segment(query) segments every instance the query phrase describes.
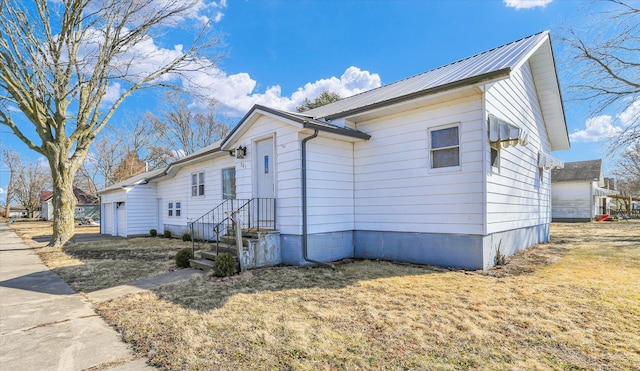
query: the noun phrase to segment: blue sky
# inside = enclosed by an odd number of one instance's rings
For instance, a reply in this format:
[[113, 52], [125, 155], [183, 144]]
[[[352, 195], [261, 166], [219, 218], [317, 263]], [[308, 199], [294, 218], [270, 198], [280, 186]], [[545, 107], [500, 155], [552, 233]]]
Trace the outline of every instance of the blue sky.
[[[207, 93], [220, 102], [222, 110], [236, 121], [255, 103], [292, 110], [306, 97], [312, 99], [325, 89], [347, 96], [414, 75], [544, 30], [551, 30], [561, 88], [566, 88], [571, 65], [565, 61], [563, 47], [556, 36], [561, 27], [572, 25], [580, 17], [590, 12], [586, 2], [565, 0], [391, 1], [346, 0], [342, 1], [223, 1], [214, 3], [203, 0], [202, 12], [215, 21], [214, 26], [223, 36], [225, 56], [212, 74], [202, 77], [208, 85]], [[589, 117], [587, 106], [566, 99], [568, 95], [563, 91], [568, 130], [572, 135], [572, 149], [554, 152], [555, 156], [567, 162], [605, 157], [605, 174], [612, 170], [613, 164], [606, 156], [605, 145], [599, 140], [616, 129], [622, 112], [605, 112], [599, 117]], [[160, 109], [162, 104], [158, 94], [141, 93], [128, 100], [111, 121], [114, 126], [126, 121], [126, 117]], [[30, 151], [9, 133], [6, 127], [0, 127], [1, 145], [18, 150], [26, 160], [35, 161], [41, 156]], [[155, 40], [155, 47], [168, 52], [174, 50], [180, 39]], [[0, 167], [0, 189], [7, 189], [8, 173]]]

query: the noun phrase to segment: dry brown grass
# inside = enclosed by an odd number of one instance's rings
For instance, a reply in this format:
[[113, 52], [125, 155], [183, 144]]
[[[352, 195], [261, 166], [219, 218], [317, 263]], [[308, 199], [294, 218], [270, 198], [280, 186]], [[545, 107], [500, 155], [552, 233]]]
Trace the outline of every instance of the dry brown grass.
[[141, 353], [148, 356], [155, 365], [171, 370], [240, 369], [616, 369], [638, 369], [640, 362], [640, 225], [636, 223], [588, 224], [553, 224], [552, 243], [535, 247], [515, 257], [502, 269], [485, 272], [464, 272], [369, 261], [338, 265], [335, 271], [322, 268], [284, 268], [250, 272], [228, 282], [213, 282], [200, 278], [167, 286], [154, 293], [136, 294], [99, 304], [96, 309]]
[[118, 285], [129, 281], [163, 273], [175, 269], [175, 255], [180, 248], [191, 247], [191, 243], [176, 239], [170, 239], [143, 237], [126, 239], [99, 235], [99, 227], [85, 226], [76, 226], [76, 233], [72, 241], [62, 248], [55, 248], [47, 247], [52, 231], [50, 222], [22, 222], [10, 224], [16, 233], [32, 247], [46, 265], [68, 283], [76, 292], [90, 292]]

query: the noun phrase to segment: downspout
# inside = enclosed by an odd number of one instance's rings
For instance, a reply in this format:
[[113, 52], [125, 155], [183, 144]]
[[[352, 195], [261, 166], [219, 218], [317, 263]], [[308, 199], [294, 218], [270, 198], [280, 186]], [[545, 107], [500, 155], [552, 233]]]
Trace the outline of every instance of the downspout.
[[301, 165], [302, 169], [301, 173], [302, 181], [302, 242], [303, 258], [305, 261], [329, 267], [329, 268], [334, 269], [334, 265], [330, 263], [318, 261], [309, 258], [307, 249], [308, 245], [308, 236], [307, 229], [308, 225], [307, 216], [307, 176], [306, 159], [306, 143], [318, 136], [318, 129], [314, 129], [314, 132], [311, 136], [307, 137], [302, 140], [301, 157]]

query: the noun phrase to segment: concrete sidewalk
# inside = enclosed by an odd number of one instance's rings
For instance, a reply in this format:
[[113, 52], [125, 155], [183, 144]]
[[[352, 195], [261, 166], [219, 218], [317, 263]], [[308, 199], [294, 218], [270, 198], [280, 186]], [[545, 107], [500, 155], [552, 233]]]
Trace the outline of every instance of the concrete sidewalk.
[[[120, 335], [103, 321], [96, 313], [88, 300], [77, 294], [61, 279], [44, 265], [33, 251], [4, 223], [0, 223], [0, 370], [84, 370], [89, 368], [112, 370], [150, 370], [154, 369], [146, 364], [147, 358], [137, 358], [129, 347], [121, 341]], [[110, 292], [115, 297], [117, 292]]]

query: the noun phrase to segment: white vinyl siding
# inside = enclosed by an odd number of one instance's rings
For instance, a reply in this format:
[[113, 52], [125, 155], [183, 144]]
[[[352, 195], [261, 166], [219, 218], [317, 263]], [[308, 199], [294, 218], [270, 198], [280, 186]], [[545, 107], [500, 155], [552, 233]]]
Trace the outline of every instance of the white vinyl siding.
[[[234, 165], [235, 159], [224, 152], [215, 158], [202, 160], [192, 165], [188, 165], [178, 170], [174, 176], [167, 176], [157, 183], [157, 193], [156, 198], [163, 198], [162, 209], [159, 211], [165, 225], [177, 225], [186, 228], [187, 223], [196, 219], [211, 210], [222, 202], [222, 181], [221, 170]], [[191, 197], [192, 191], [192, 174], [203, 173], [206, 187], [204, 195], [196, 197]], [[168, 203], [180, 201], [181, 210], [179, 218], [176, 216], [168, 217]]]
[[523, 129], [529, 134], [527, 146], [518, 145], [500, 149], [499, 171], [492, 171], [490, 160], [490, 152], [486, 151], [487, 189], [487, 234], [550, 223], [551, 213], [550, 178], [548, 169], [540, 177], [540, 170], [537, 166], [538, 152], [550, 153], [550, 146], [529, 65], [525, 62], [519, 70], [513, 71], [510, 78], [493, 84], [486, 92], [486, 111]]
[[[373, 136], [369, 141], [355, 143], [354, 159], [355, 229], [405, 232], [482, 234], [483, 227], [482, 186], [484, 175], [482, 149], [483, 131], [481, 95], [476, 95], [369, 121], [357, 123], [357, 129]], [[458, 122], [460, 143], [460, 171], [436, 173], [430, 167], [429, 142], [428, 130], [445, 127]]]
[[354, 218], [353, 143], [325, 138], [321, 136], [307, 142], [307, 199], [309, 224], [308, 229], [309, 233], [320, 233], [350, 230], [354, 230]]
[[156, 189], [155, 183], [154, 184], [138, 185], [132, 188], [127, 194], [126, 204], [127, 216], [127, 236], [142, 235], [148, 235], [151, 229], [157, 229], [157, 212]]

